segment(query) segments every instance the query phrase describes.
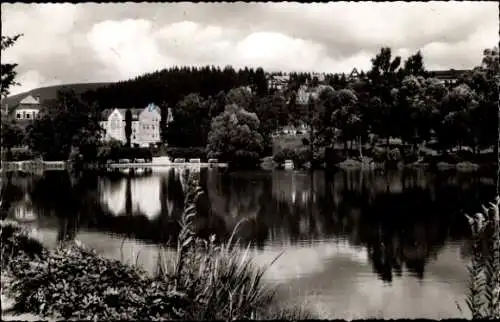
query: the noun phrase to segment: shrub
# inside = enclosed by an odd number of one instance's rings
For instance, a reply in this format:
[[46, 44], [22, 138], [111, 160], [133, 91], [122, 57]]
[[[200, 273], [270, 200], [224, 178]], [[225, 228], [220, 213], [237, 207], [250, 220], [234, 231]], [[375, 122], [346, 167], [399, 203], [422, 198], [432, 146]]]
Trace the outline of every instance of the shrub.
[[175, 147], [168, 147], [166, 150], [167, 154], [170, 158], [172, 160], [176, 158], [185, 158], [183, 159], [199, 158], [203, 161], [207, 160], [207, 155], [206, 148], [204, 147], [191, 147], [187, 148]]
[[[11, 156], [10, 160], [13, 161], [21, 161], [32, 160], [40, 157], [40, 155], [28, 149], [12, 149], [11, 152]], [[2, 153], [1, 157], [2, 161], [7, 159], [7, 153], [8, 153], [7, 149], [2, 149]]]
[[30, 231], [21, 228], [21, 226], [15, 222], [9, 221], [0, 221], [1, 228], [0, 232], [1, 242], [1, 264], [4, 269], [10, 265], [12, 259], [22, 256], [26, 256], [31, 259], [45, 256], [46, 253], [44, 248], [40, 241], [34, 238]]
[[132, 160], [135, 159], [139, 159], [152, 160], [153, 156], [151, 150], [148, 148], [132, 147], [128, 147], [113, 145], [105, 145], [98, 150], [97, 157], [100, 163], [104, 163], [108, 160], [116, 161], [120, 159], [128, 159]]
[[[489, 208], [483, 206], [483, 213], [478, 213], [473, 217], [467, 216], [472, 232], [474, 240], [472, 261], [468, 268], [469, 274], [469, 288], [466, 302], [471, 313], [473, 319], [500, 319], [500, 222], [499, 209], [500, 199], [498, 196], [493, 204], [492, 202]], [[487, 249], [484, 253], [481, 249], [482, 243], [482, 238], [486, 238]]]
[[177, 255], [169, 270], [169, 262], [158, 261], [158, 276], [175, 281], [176, 290], [186, 294], [191, 300], [185, 318], [191, 320], [212, 319], [223, 320], [248, 319], [256, 316], [256, 314], [271, 303], [274, 293], [262, 285], [262, 278], [264, 270], [255, 267], [249, 254], [249, 247], [243, 253], [233, 241], [234, 231], [228, 242], [215, 245], [215, 236], [207, 240], [197, 238], [192, 229], [192, 221], [198, 214], [196, 208], [197, 199], [203, 194], [203, 190], [190, 180], [188, 193], [185, 201], [186, 207], [182, 217], [182, 230], [179, 236]]

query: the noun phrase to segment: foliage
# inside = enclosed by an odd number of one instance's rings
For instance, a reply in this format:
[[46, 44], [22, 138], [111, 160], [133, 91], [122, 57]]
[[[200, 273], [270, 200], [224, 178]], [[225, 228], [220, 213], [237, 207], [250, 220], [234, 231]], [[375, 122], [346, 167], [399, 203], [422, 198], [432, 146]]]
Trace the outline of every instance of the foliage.
[[1, 146], [7, 150], [7, 161], [12, 160], [11, 150], [13, 147], [21, 145], [24, 139], [24, 133], [23, 129], [12, 120], [10, 120], [5, 116], [1, 121]]
[[207, 156], [206, 147], [192, 147], [184, 148], [172, 147], [168, 147], [167, 149], [167, 153], [171, 160], [173, 160], [177, 158], [183, 158], [187, 160], [193, 158], [199, 158], [202, 160], [206, 160]]
[[[28, 149], [20, 148], [14, 148], [10, 153], [10, 161], [24, 161], [36, 159], [40, 156], [39, 155], [32, 151]], [[10, 152], [5, 150], [3, 151], [2, 152], [2, 156], [0, 159], [5, 160], [7, 160], [6, 155]]]
[[97, 106], [84, 101], [73, 92], [59, 92], [57, 101], [54, 103], [57, 105], [51, 108], [47, 108], [40, 118], [34, 121], [28, 128], [28, 145], [35, 151], [40, 153], [45, 160], [67, 160], [73, 147], [77, 148], [85, 161], [90, 161], [96, 158], [102, 130], [98, 122]]
[[273, 161], [279, 164], [283, 164], [287, 160], [292, 160], [295, 168], [299, 168], [304, 166], [307, 162], [311, 161], [311, 157], [310, 152], [308, 147], [301, 147], [296, 149], [290, 149], [286, 148], [282, 150], [277, 152], [273, 157]]
[[[16, 70], [15, 70], [18, 64], [6, 63], [2, 63], [0, 69], [1, 73], [0, 96], [3, 98], [9, 95], [9, 88], [15, 85], [19, 84], [15, 82], [15, 78], [17, 74]], [[14, 45], [17, 40], [23, 35], [19, 34], [12, 37], [2, 35], [1, 40], [1, 50], [2, 52], [8, 48]]]
[[[216, 244], [213, 236], [207, 240], [199, 238], [192, 230], [194, 217], [199, 216], [196, 205], [200, 196], [205, 192], [196, 185], [200, 182], [195, 173], [188, 181], [189, 188], [186, 196], [184, 213], [181, 220], [182, 228], [178, 241], [177, 256], [170, 262], [159, 257], [157, 273], [152, 277], [140, 268], [102, 257], [76, 242], [61, 243], [57, 249], [48, 251], [38, 244], [38, 248], [24, 242], [18, 233], [6, 228], [11, 226], [2, 224], [2, 261], [7, 258], [9, 267], [14, 279], [8, 290], [15, 300], [14, 311], [29, 312], [48, 317], [69, 319], [102, 320], [118, 319], [131, 320], [162, 320], [169, 319], [186, 320], [207, 319], [228, 320], [258, 318], [273, 316], [302, 316], [302, 312], [273, 312], [270, 307], [274, 293], [264, 285], [262, 279], [265, 268], [257, 268], [252, 261], [249, 248], [243, 251], [233, 240], [233, 236], [226, 242]], [[26, 254], [40, 255], [28, 257], [8, 250], [19, 249]], [[5, 258], [3, 254], [18, 254]]]
[[128, 159], [132, 161], [135, 159], [144, 159], [147, 161], [152, 161], [152, 153], [149, 148], [131, 147], [127, 147], [120, 144], [113, 143], [104, 146], [100, 148], [98, 153], [97, 158], [102, 164], [109, 160], [117, 161], [121, 159]]
[[222, 161], [231, 161], [234, 166], [256, 166], [259, 162], [260, 156], [263, 150], [263, 140], [262, 136], [259, 132], [260, 122], [255, 113], [251, 113], [243, 109], [236, 105], [228, 105], [223, 113], [216, 117], [212, 122], [208, 140], [207, 149], [209, 158], [216, 158]]
[[199, 179], [192, 175], [188, 182], [189, 187], [186, 195], [184, 212], [181, 220], [182, 226], [178, 241], [177, 254], [169, 270], [169, 263], [159, 257], [157, 275], [159, 279], [175, 280], [175, 291], [186, 294], [192, 299], [184, 317], [189, 320], [227, 320], [255, 318], [257, 313], [268, 307], [272, 300], [274, 293], [262, 284], [262, 277], [266, 268], [255, 268], [249, 253], [249, 246], [243, 253], [231, 235], [228, 242], [216, 244], [215, 237], [211, 236], [208, 240], [198, 238], [193, 230], [193, 222], [198, 215], [197, 206], [198, 200], [204, 193], [203, 189], [198, 186]]
[[24, 256], [30, 259], [43, 258], [46, 254], [44, 247], [39, 240], [36, 239], [31, 232], [24, 229], [18, 224], [12, 221], [5, 221], [0, 221], [1, 255], [1, 262], [2, 268], [7, 270], [13, 259]]
[[[485, 318], [500, 319], [500, 219], [499, 212], [500, 197], [497, 197], [495, 201], [490, 203], [488, 208], [483, 206], [483, 213], [478, 213], [473, 217], [467, 216], [473, 235], [474, 241], [474, 249], [472, 262], [468, 269], [469, 271], [469, 293], [467, 297], [467, 305], [472, 314], [472, 319], [481, 319]], [[488, 247], [484, 254], [481, 250], [482, 238], [485, 238]]]
[[205, 101], [199, 94], [191, 93], [178, 102], [173, 110], [173, 115], [174, 121], [169, 124], [166, 133], [167, 142], [172, 146], [181, 147], [202, 146], [206, 145], [210, 122], [209, 116], [211, 101]]

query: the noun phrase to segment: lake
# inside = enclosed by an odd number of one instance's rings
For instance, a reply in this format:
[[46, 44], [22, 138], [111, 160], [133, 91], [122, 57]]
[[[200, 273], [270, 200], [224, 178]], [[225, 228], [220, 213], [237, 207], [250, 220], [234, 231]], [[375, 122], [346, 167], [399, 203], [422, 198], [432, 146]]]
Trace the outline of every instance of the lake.
[[[200, 180], [208, 195], [213, 213], [218, 218], [221, 229], [232, 230], [238, 222], [245, 219], [235, 234], [244, 242], [253, 242], [252, 253], [257, 265], [264, 265], [283, 252], [277, 261], [266, 273], [265, 279], [277, 287], [280, 305], [302, 305], [322, 318], [437, 318], [463, 317], [457, 308], [456, 301], [467, 311], [464, 301], [467, 287], [466, 265], [470, 257], [470, 234], [464, 214], [481, 211], [481, 204], [493, 199], [495, 192], [494, 173], [489, 176], [475, 173], [429, 172], [422, 170], [402, 170], [390, 172], [315, 172], [311, 174], [297, 171], [241, 172], [229, 173], [222, 170], [205, 168], [200, 170]], [[142, 174], [118, 173], [86, 173], [75, 176], [63, 171], [48, 171], [41, 174], [3, 173], [4, 206], [11, 206], [3, 215], [37, 228], [46, 246], [55, 246], [58, 240], [76, 238], [106, 256], [128, 262], [137, 262], [152, 271], [157, 259], [157, 244], [168, 240], [176, 231], [174, 223], [182, 212], [187, 172], [195, 170], [165, 168]]]

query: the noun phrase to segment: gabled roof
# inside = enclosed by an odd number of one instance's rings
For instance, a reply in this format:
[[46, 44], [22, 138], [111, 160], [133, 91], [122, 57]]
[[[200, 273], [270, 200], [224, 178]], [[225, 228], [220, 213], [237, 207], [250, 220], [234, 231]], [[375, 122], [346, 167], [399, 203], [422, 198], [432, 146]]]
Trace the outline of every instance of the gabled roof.
[[[109, 117], [113, 112], [116, 109], [106, 109], [101, 112], [101, 120], [106, 121], [107, 121]], [[139, 114], [145, 109], [141, 109], [134, 108], [130, 109], [132, 113], [132, 120], [136, 122], [139, 118]], [[117, 109], [116, 110], [118, 111], [123, 119], [124, 121], [125, 119], [127, 109], [121, 108]]]
[[20, 106], [21, 104], [32, 105], [39, 105], [40, 103], [39, 99], [34, 98], [32, 95], [29, 95], [23, 99], [19, 102]]

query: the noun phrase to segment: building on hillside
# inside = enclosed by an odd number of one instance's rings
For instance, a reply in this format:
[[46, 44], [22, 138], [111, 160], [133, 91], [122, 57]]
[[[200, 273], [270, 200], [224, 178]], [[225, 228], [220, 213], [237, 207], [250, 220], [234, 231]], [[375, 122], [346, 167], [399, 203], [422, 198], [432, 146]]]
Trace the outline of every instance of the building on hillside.
[[37, 96], [36, 98], [29, 94], [28, 96], [21, 100], [17, 106], [14, 106], [11, 110], [6, 103], [5, 108], [7, 112], [13, 119], [22, 123], [28, 122], [29, 123], [37, 118], [39, 114], [41, 107], [40, 98]]
[[[154, 104], [149, 104], [145, 109], [131, 109], [132, 117], [132, 123], [131, 144], [143, 147], [145, 147], [156, 144], [161, 142], [161, 133], [160, 129], [161, 115], [159, 107]], [[104, 129], [105, 133], [103, 137], [104, 141], [116, 140], [124, 143], [126, 142], [125, 127], [125, 119], [127, 109], [116, 109], [106, 109], [101, 115], [100, 125]], [[167, 125], [173, 121], [172, 109], [168, 108]]]
[[313, 72], [312, 75], [313, 79], [316, 78], [319, 83], [324, 83], [326, 78], [326, 77], [325, 73], [323, 73]]
[[269, 75], [268, 80], [268, 88], [271, 90], [277, 90], [281, 91], [286, 89], [289, 83], [290, 79], [290, 75]]
[[353, 69], [349, 75], [348, 74], [347, 80], [349, 81], [359, 79], [361, 76], [357, 69], [358, 68], [353, 68]]
[[448, 70], [444, 70], [432, 71], [430, 73], [431, 77], [433, 77], [439, 80], [443, 83], [452, 84], [456, 83], [460, 77], [465, 76], [471, 73], [473, 71], [469, 70], [457, 70], [452, 69]]

